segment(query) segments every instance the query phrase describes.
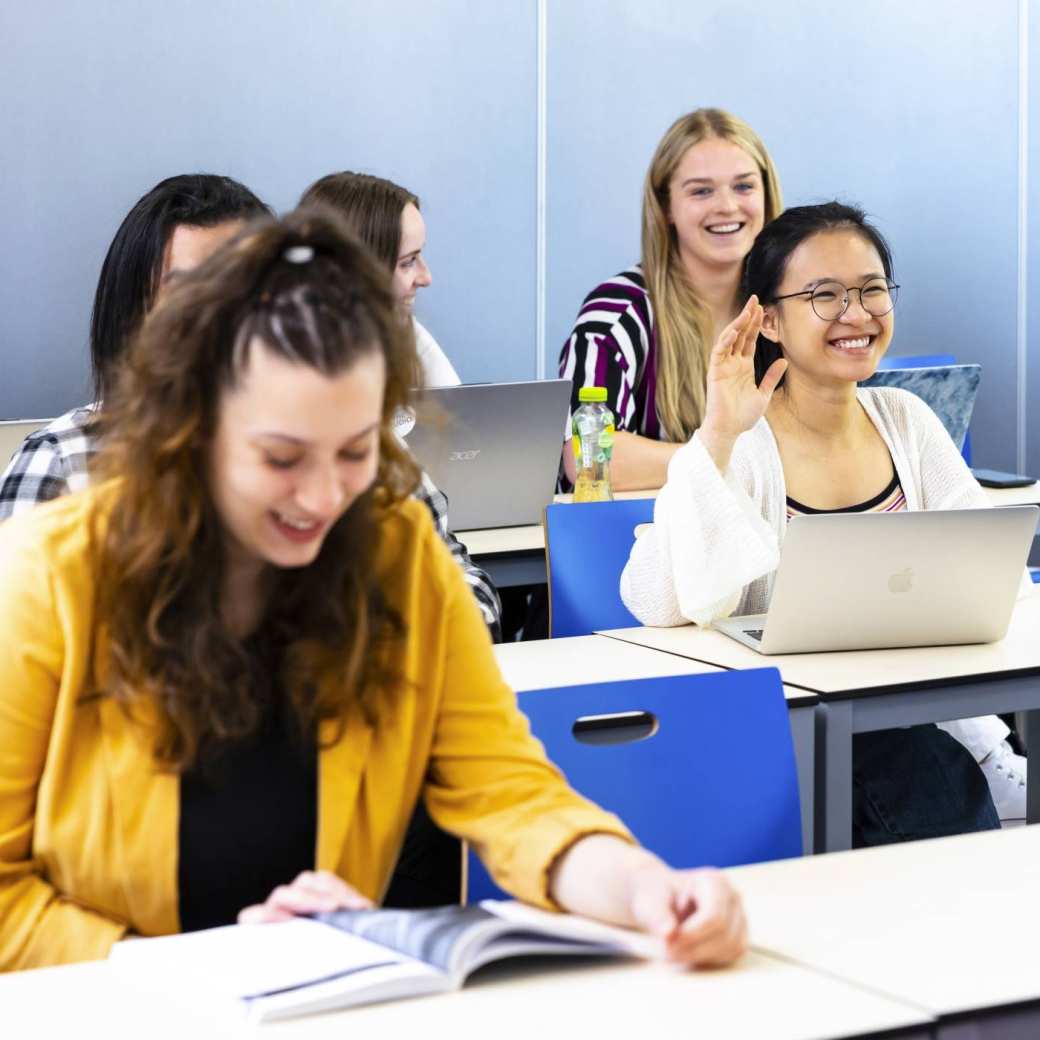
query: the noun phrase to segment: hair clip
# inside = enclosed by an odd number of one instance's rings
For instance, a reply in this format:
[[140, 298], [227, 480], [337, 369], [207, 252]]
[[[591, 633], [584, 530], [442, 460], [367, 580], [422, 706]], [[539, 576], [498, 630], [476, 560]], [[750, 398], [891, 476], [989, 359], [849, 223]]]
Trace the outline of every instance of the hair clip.
[[286, 249], [283, 255], [285, 260], [291, 263], [298, 264], [304, 264], [310, 261], [314, 258], [314, 250], [312, 246], [308, 245], [296, 245]]

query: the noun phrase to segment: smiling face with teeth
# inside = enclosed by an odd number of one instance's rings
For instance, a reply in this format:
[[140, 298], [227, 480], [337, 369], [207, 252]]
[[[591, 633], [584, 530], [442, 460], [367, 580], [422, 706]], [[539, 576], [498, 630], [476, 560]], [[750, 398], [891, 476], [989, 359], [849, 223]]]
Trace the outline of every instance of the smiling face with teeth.
[[287, 361], [254, 339], [236, 385], [223, 391], [219, 406], [217, 426], [210, 450], [210, 493], [225, 530], [231, 567], [239, 573], [241, 584], [251, 585], [266, 565], [287, 568], [307, 566], [316, 559], [329, 529], [375, 481], [379, 458], [379, 435], [385, 380], [385, 362], [378, 348], [363, 354], [345, 371], [329, 376], [305, 364]]
[[754, 159], [735, 143], [715, 137], [709, 137], [689, 147], [678, 164], [669, 184], [668, 218], [674, 228], [679, 255], [685, 271], [693, 284], [705, 278], [716, 278], [721, 271], [739, 268], [764, 222], [765, 197], [761, 173]]
[[[785, 381], [819, 385], [839, 383], [849, 386], [872, 375], [890, 343], [894, 329], [894, 312], [876, 318], [862, 308], [858, 292], [852, 292], [844, 314], [830, 322], [816, 316], [808, 296], [799, 296], [766, 306], [762, 335], [780, 345], [789, 364]], [[826, 281], [836, 281], [847, 287], [859, 287], [869, 280], [887, 276], [882, 259], [872, 242], [857, 230], [838, 228], [811, 235], [792, 251], [775, 296], [807, 291]]]

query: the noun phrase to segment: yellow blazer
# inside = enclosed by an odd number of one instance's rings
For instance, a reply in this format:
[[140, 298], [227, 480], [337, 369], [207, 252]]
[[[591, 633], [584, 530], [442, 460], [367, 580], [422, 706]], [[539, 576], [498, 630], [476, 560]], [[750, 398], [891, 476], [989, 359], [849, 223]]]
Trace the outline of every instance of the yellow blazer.
[[[86, 535], [92, 510], [105, 509], [112, 490], [101, 487], [65, 498], [0, 524], [0, 971], [104, 957], [125, 931], [154, 936], [179, 931], [177, 880], [179, 777], [157, 770], [150, 751], [147, 710], [132, 719], [110, 698], [81, 699], [106, 651], [94, 615], [97, 560]], [[477, 845], [501, 887], [532, 903], [548, 905], [547, 872], [558, 855], [583, 835], [602, 831], [631, 839], [621, 822], [573, 793], [535, 740], [497, 668], [485, 626], [460, 570], [437, 536], [424, 506], [411, 500], [392, 510], [381, 532], [380, 562], [383, 588], [408, 625], [399, 662], [407, 690], [373, 727], [352, 716], [343, 739], [319, 754], [317, 868], [334, 871], [375, 901], [385, 890], [416, 800], [422, 795], [436, 823]]]

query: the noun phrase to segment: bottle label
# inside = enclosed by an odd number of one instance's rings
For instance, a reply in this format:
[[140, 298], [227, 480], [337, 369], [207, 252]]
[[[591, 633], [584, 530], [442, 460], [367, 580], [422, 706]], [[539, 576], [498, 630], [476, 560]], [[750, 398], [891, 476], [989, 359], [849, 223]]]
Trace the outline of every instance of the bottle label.
[[613, 421], [600, 429], [595, 421], [590, 423], [587, 416], [582, 416], [579, 410], [572, 421], [572, 446], [575, 462], [579, 468], [609, 461], [611, 456], [615, 429]]

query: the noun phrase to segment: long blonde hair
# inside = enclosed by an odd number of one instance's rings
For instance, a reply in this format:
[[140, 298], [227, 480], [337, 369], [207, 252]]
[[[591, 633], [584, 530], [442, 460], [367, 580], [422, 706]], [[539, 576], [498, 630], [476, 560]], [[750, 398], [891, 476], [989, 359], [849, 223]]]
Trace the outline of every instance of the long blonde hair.
[[765, 197], [764, 218], [767, 224], [783, 210], [781, 191], [776, 171], [762, 141], [746, 123], [721, 109], [702, 108], [680, 117], [665, 133], [657, 147], [645, 179], [642, 212], [642, 266], [654, 316], [657, 355], [656, 408], [664, 437], [673, 441], [687, 441], [701, 423], [705, 406], [707, 359], [714, 336], [711, 314], [685, 275], [680, 259], [675, 229], [669, 218], [671, 180], [688, 148], [708, 138], [719, 138], [740, 147], [755, 161], [762, 178]]

